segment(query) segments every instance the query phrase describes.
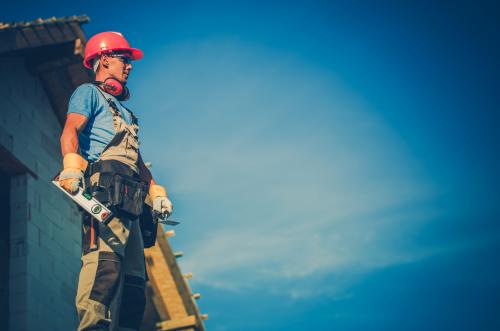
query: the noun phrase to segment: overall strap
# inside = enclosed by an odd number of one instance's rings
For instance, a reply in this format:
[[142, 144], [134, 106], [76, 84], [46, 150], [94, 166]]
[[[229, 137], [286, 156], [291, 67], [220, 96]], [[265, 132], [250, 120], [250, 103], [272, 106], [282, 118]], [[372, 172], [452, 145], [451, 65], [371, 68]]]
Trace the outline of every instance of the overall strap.
[[[111, 97], [106, 97], [106, 96], [102, 90], [95, 84], [93, 84], [97, 90], [103, 97], [107, 102], [109, 106], [109, 108], [108, 108], [111, 112], [113, 114], [120, 117], [123, 121], [124, 119], [121, 112], [116, 104], [112, 99]], [[132, 111], [122, 105], [129, 113], [132, 119], [132, 124], [138, 125], [138, 119]], [[116, 128], [115, 126], [115, 130], [116, 132]]]
[[[138, 126], [136, 123], [128, 124], [124, 119], [121, 112], [115, 102], [111, 97], [107, 97], [101, 89], [97, 86], [95, 87], [107, 102], [109, 106], [108, 109], [111, 113], [115, 134], [111, 141], [106, 146], [96, 162], [104, 160], [118, 160], [130, 166], [135, 172], [139, 171], [137, 167], [138, 153], [139, 143], [137, 133], [138, 135]], [[130, 110], [128, 110], [132, 118], [132, 122], [137, 121], [137, 119]]]

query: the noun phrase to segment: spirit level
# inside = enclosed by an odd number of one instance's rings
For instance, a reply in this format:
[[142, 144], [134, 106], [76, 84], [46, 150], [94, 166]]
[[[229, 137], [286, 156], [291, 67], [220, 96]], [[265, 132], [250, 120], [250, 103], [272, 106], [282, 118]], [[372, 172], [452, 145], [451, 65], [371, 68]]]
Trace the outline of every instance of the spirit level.
[[80, 186], [75, 194], [68, 193], [65, 189], [60, 186], [58, 175], [52, 181], [52, 183], [62, 191], [81, 207], [97, 220], [106, 223], [111, 218], [112, 214], [110, 210], [96, 199], [89, 193], [85, 192]]

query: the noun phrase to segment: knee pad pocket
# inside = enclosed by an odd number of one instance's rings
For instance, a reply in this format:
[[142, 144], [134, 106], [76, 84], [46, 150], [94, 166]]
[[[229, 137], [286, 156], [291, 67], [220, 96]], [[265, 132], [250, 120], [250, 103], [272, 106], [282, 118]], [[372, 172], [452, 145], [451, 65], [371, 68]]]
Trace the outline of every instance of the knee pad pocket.
[[118, 288], [121, 268], [121, 259], [116, 253], [110, 252], [99, 252], [98, 263], [94, 283], [90, 295], [90, 299], [98, 302], [108, 307], [109, 307], [112, 300], [115, 295]]

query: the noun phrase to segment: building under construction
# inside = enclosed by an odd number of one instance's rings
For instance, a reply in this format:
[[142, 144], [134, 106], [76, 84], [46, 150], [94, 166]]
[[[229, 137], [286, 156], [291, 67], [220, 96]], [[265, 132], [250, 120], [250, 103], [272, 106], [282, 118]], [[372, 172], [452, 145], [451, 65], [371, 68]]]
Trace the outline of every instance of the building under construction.
[[[0, 235], [0, 330], [21, 331], [41, 330], [60, 331], [75, 330], [78, 324], [74, 303], [81, 253], [81, 216], [76, 206], [52, 185], [50, 181], [60, 170], [62, 162], [59, 141], [66, 114], [69, 97], [76, 87], [93, 79], [92, 73], [82, 66], [82, 57], [86, 40], [81, 26], [90, 20], [85, 15], [61, 18], [39, 19], [30, 22], [0, 23], [0, 223], [2, 227]], [[192, 292], [187, 281], [190, 275], [183, 275], [176, 261], [181, 254], [173, 252], [167, 238], [174, 235], [173, 231], [165, 232], [160, 226], [156, 246], [145, 250], [148, 278], [146, 312], [141, 330], [205, 330], [202, 320], [208, 316], [200, 314], [195, 301], [200, 295]]]

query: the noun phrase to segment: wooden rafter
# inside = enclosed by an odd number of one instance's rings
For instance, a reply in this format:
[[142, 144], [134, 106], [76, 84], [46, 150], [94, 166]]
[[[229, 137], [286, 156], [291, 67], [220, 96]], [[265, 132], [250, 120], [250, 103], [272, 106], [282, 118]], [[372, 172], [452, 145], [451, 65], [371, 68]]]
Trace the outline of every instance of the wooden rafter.
[[157, 325], [158, 330], [181, 330], [204, 331], [205, 329], [202, 321], [202, 317], [194, 300], [191, 290], [176, 261], [176, 255], [172, 250], [168, 241], [167, 237], [173, 233], [171, 231], [164, 233], [162, 226], [158, 225], [158, 235], [156, 245], [145, 250], [148, 274], [150, 284], [154, 290], [155, 296], [153, 299], [159, 316], [161, 320]]

